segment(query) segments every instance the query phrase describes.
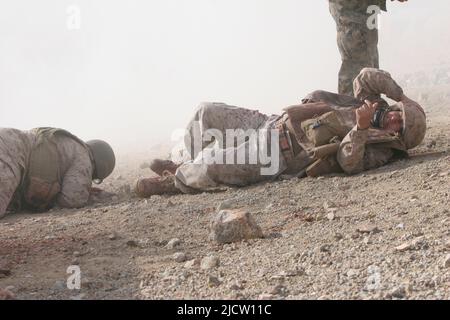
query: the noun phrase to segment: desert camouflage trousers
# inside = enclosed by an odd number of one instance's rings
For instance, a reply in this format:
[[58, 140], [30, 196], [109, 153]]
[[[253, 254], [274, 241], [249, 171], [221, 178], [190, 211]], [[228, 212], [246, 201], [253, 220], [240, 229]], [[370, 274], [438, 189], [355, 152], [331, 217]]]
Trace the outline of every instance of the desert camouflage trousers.
[[[208, 190], [222, 185], [237, 186], [244, 186], [271, 179], [275, 177], [286, 169], [286, 163], [279, 149], [279, 137], [272, 137], [272, 131], [279, 116], [268, 116], [257, 111], [227, 105], [223, 103], [202, 103], [187, 127], [184, 144], [190, 159], [182, 164], [177, 170], [175, 182], [177, 187], [183, 191], [183, 185], [198, 190]], [[235, 139], [233, 145], [224, 145], [218, 141], [198, 141], [199, 137], [205, 137], [209, 131], [223, 137], [223, 143], [228, 139], [231, 131]], [[248, 135], [251, 131], [260, 134], [258, 141], [254, 140]], [[194, 140], [198, 143], [198, 147], [194, 147]], [[262, 155], [267, 155], [266, 159], [262, 161]], [[233, 159], [234, 163], [230, 163], [228, 159]], [[267, 173], [261, 170], [266, 167]], [[238, 160], [245, 157], [244, 162]], [[222, 159], [222, 163], [216, 161]], [[249, 159], [256, 156], [253, 160]]]
[[337, 25], [337, 40], [338, 46], [342, 60], [342, 64], [339, 73], [339, 78], [338, 89], [339, 93], [353, 96], [353, 81], [362, 69], [366, 67], [379, 68], [378, 41], [378, 30], [375, 28], [370, 29], [367, 23], [373, 12], [367, 12], [371, 5], [377, 4], [377, 0], [330, 0], [330, 11]]

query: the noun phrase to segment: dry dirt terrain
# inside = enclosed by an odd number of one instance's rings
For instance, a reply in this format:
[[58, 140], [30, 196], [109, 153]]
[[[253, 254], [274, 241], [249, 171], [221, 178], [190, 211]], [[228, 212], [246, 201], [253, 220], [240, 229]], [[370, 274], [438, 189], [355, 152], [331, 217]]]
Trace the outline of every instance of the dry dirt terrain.
[[[55, 209], [45, 214], [18, 213], [10, 215], [0, 221], [0, 288], [7, 288], [19, 299], [331, 299], [450, 299], [450, 118], [449, 103], [439, 102], [431, 106], [424, 103], [429, 119], [429, 131], [423, 144], [414, 151], [415, 156], [356, 176], [332, 175], [316, 179], [310, 178], [270, 182], [240, 189], [229, 188], [221, 192], [194, 195], [156, 196], [146, 200], [135, 198], [129, 188], [138, 177], [151, 175], [149, 169], [140, 169], [140, 165], [151, 154], [129, 155], [120, 158], [116, 172], [102, 187], [110, 193], [82, 210]], [[226, 245], [219, 245], [210, 241], [208, 227], [220, 204], [227, 207], [248, 210], [265, 233], [265, 238]], [[69, 290], [66, 285], [68, 276], [67, 267], [78, 264], [81, 271], [81, 290]], [[206, 257], [213, 262], [201, 268], [196, 262]], [[167, 244], [174, 238], [180, 239], [173, 246]]]

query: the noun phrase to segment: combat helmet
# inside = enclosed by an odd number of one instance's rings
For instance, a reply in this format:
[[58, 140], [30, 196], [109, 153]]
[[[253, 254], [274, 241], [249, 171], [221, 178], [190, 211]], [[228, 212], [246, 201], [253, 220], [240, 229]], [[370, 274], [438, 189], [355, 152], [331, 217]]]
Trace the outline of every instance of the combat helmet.
[[114, 152], [110, 145], [104, 141], [100, 140], [91, 140], [86, 142], [92, 154], [94, 162], [94, 170], [93, 179], [100, 183], [114, 171], [116, 161]]
[[405, 145], [406, 149], [410, 149], [414, 148], [420, 144], [423, 140], [425, 136], [427, 127], [426, 122], [426, 116], [424, 111], [420, 105], [412, 100], [408, 99], [407, 100], [397, 103], [397, 105], [403, 113], [403, 126], [402, 139]]

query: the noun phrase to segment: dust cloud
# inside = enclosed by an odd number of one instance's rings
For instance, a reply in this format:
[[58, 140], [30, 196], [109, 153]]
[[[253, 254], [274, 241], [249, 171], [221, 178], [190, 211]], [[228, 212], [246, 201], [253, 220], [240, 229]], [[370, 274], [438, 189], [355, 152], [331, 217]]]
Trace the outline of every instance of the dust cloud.
[[[84, 139], [100, 138], [108, 140], [119, 151], [146, 150], [169, 143], [172, 131], [184, 127], [198, 104], [203, 101], [219, 101], [260, 110], [267, 113], [278, 113], [282, 107], [296, 103], [310, 91], [317, 89], [336, 91], [337, 74], [340, 63], [334, 22], [329, 13], [327, 1], [285, 0], [281, 1], [239, 0], [161, 0], [141, 1], [71, 0], [11, 1], [1, 0], [0, 25], [0, 126], [27, 129], [39, 126], [53, 126], [66, 128]], [[381, 68], [391, 71], [394, 77], [446, 64], [450, 59], [450, 38], [448, 18], [450, 3], [445, 0], [411, 1], [403, 4], [388, 1], [389, 11], [381, 16], [380, 43]]]

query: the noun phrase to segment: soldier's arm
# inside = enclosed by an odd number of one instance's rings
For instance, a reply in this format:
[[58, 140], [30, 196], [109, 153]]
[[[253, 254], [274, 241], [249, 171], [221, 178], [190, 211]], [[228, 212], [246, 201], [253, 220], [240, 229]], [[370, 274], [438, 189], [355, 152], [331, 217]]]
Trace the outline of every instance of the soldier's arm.
[[368, 131], [372, 117], [378, 105], [366, 100], [364, 105], [356, 110], [356, 120], [357, 124], [347, 135], [340, 144], [339, 150], [337, 155], [337, 159], [342, 169], [349, 174], [354, 174], [381, 166], [388, 162], [392, 158], [393, 154], [392, 150], [388, 148], [379, 148], [375, 146], [370, 146], [366, 145], [368, 138]]
[[364, 130], [358, 129], [356, 125], [347, 135], [340, 144], [339, 150], [337, 155], [337, 159], [342, 169], [348, 174], [356, 174], [361, 172], [379, 167], [387, 163], [393, 156], [393, 151], [389, 148], [380, 148], [373, 145], [367, 145], [368, 130]]
[[388, 72], [381, 70], [373, 68], [364, 68], [355, 79], [353, 84], [355, 97], [363, 101], [373, 96], [384, 94], [388, 97], [398, 102], [402, 99], [403, 95], [403, 90], [394, 80]]
[[63, 178], [61, 193], [58, 195], [57, 202], [59, 206], [67, 208], [80, 208], [87, 204], [89, 199], [92, 182], [92, 166], [90, 158], [87, 154], [80, 154], [66, 173]]

